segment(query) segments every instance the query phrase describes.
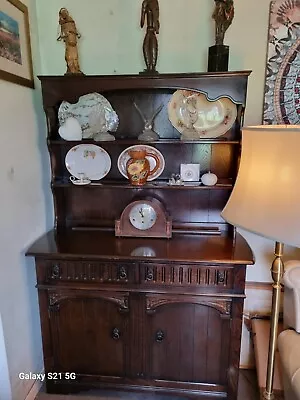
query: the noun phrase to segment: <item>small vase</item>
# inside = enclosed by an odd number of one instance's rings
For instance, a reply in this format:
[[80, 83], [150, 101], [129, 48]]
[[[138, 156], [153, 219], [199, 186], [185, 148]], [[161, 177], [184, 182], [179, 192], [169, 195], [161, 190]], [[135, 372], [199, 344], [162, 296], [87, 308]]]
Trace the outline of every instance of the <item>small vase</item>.
[[[154, 154], [150, 154], [145, 151], [147, 150], [140, 149], [138, 150], [133, 150], [129, 151], [130, 158], [127, 162], [126, 167], [127, 175], [131, 184], [136, 186], [140, 186], [146, 184], [147, 178], [156, 172], [160, 165], [160, 161], [158, 157]], [[151, 171], [149, 160], [145, 157], [152, 157], [155, 161], [155, 166]]]

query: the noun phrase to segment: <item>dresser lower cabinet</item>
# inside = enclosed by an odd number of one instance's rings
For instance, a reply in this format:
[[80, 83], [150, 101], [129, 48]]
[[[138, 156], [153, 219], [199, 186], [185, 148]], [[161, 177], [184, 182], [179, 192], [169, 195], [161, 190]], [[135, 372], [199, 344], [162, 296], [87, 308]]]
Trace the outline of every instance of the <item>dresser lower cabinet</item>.
[[54, 393], [66, 393], [98, 387], [114, 389], [154, 390], [181, 395], [191, 395], [199, 398], [216, 397], [236, 399], [237, 390], [245, 269], [245, 265], [214, 265], [164, 264], [137, 262], [121, 262], [67, 261], [36, 259], [47, 390]]

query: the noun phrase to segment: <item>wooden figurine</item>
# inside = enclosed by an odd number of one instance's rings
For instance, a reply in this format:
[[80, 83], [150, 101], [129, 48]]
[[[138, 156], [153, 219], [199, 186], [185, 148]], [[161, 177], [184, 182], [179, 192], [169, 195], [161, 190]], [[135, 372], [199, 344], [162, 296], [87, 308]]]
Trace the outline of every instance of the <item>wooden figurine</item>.
[[60, 34], [57, 39], [59, 41], [63, 40], [65, 44], [65, 58], [67, 66], [66, 74], [82, 74], [79, 64], [78, 53], [77, 41], [81, 36], [77, 30], [75, 22], [71, 16], [66, 8], [61, 8], [59, 12], [59, 16]]
[[225, 33], [231, 24], [234, 17], [234, 5], [233, 0], [215, 0], [216, 5], [213, 13], [212, 17], [215, 21], [215, 45], [224, 45], [224, 39]]
[[143, 44], [143, 51], [144, 59], [146, 64], [146, 68], [143, 73], [148, 74], [157, 74], [156, 67], [157, 60], [158, 54], [158, 43], [156, 35], [159, 34], [160, 23], [159, 20], [159, 5], [158, 0], [144, 0], [142, 4], [141, 17], [140, 27], [143, 28], [147, 18], [147, 28], [146, 33]]

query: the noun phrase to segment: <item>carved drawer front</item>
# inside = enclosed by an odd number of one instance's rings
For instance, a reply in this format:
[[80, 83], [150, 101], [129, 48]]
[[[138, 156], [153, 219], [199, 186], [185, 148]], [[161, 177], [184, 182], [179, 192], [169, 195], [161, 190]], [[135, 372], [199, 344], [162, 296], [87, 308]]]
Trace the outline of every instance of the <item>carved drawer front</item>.
[[46, 280], [49, 282], [80, 282], [117, 284], [136, 283], [138, 282], [138, 269], [136, 264], [132, 263], [93, 262], [83, 261], [82, 262], [76, 261], [50, 261], [46, 263], [47, 265]]
[[191, 265], [171, 264], [156, 264], [146, 263], [141, 265], [141, 283], [146, 284], [158, 284], [179, 286], [183, 285], [188, 286], [209, 286], [220, 287], [229, 289], [233, 287], [233, 267], [227, 266], [213, 266], [197, 265], [189, 264]]

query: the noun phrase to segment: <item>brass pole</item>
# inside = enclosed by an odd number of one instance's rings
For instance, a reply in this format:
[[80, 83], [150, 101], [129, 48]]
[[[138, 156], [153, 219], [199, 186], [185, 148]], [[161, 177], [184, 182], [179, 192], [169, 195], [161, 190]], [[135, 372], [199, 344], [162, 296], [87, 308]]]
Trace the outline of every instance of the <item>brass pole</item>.
[[282, 243], [276, 242], [275, 247], [275, 258], [273, 261], [271, 269], [271, 273], [273, 281], [272, 302], [271, 324], [270, 329], [270, 335], [268, 355], [267, 373], [266, 382], [266, 387], [262, 398], [269, 400], [274, 399], [273, 388], [274, 373], [275, 359], [275, 354], [277, 345], [278, 327], [279, 314], [280, 308], [281, 286], [280, 282], [283, 275], [284, 269], [284, 265], [282, 260], [283, 250], [284, 245]]

